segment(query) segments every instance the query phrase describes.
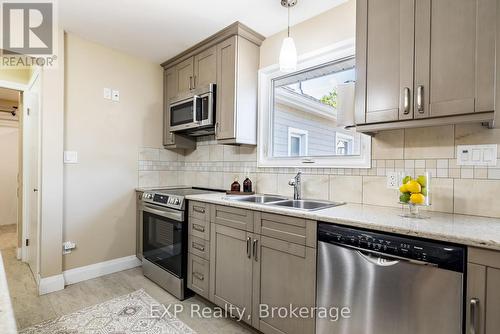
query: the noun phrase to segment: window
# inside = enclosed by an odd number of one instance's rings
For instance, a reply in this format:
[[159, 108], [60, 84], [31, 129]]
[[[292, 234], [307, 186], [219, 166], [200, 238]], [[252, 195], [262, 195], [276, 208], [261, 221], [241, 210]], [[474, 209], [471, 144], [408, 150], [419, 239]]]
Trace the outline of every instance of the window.
[[260, 100], [259, 105], [259, 166], [294, 167], [302, 166], [315, 167], [366, 168], [370, 167], [371, 141], [370, 137], [356, 132], [352, 127], [345, 127], [353, 124], [355, 79], [355, 61], [352, 48], [347, 47], [316, 55], [299, 63], [298, 71], [289, 74], [281, 73], [276, 65], [259, 71]]
[[288, 156], [304, 156], [308, 154], [307, 150], [308, 148], [308, 131], [289, 127], [288, 130], [288, 139], [287, 148]]

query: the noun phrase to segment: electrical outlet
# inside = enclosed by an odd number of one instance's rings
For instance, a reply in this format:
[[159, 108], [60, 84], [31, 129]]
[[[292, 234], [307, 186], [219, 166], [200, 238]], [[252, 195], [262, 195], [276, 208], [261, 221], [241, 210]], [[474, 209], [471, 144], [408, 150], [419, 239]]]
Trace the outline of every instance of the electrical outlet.
[[112, 90], [112, 95], [111, 97], [112, 101], [117, 102], [121, 101], [120, 100], [120, 94], [119, 90]]
[[387, 188], [390, 189], [398, 189], [399, 187], [397, 172], [387, 172]]
[[111, 100], [112, 93], [110, 88], [104, 88], [103, 93], [104, 100], [105, 99]]
[[63, 243], [63, 255], [69, 254], [73, 251], [72, 250], [76, 248], [76, 243], [75, 243], [71, 241], [68, 241]]

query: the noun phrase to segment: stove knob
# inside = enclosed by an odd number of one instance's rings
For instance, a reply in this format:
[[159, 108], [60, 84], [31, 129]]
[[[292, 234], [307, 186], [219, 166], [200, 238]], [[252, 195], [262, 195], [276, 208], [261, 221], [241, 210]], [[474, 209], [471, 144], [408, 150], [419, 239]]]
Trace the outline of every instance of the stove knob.
[[175, 199], [175, 205], [180, 205], [180, 200], [179, 199]]

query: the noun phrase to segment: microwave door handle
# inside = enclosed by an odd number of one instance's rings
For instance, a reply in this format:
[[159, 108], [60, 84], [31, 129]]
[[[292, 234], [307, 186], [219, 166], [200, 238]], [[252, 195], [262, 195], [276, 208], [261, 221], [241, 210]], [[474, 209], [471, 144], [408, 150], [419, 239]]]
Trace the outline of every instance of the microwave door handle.
[[194, 95], [193, 98], [193, 122], [195, 123], [199, 123], [201, 122], [197, 120], [197, 105], [199, 97], [198, 95]]

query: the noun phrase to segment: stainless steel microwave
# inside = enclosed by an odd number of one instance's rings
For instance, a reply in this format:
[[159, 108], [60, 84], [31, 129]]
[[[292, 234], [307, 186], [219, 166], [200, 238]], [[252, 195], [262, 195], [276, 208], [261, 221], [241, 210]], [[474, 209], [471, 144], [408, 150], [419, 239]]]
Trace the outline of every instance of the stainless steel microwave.
[[210, 84], [207, 86], [201, 87], [178, 99], [170, 103], [169, 110], [170, 120], [169, 118], [171, 132], [194, 132], [202, 129], [214, 127], [215, 104], [216, 90], [216, 84]]

